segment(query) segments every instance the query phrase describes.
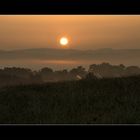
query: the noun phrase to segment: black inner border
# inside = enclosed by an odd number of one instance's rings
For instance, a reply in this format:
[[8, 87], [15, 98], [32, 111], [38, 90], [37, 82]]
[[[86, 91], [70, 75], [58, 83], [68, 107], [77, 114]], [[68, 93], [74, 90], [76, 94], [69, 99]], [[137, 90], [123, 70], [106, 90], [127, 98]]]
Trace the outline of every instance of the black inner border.
[[129, 1], [129, 0], [126, 1], [122, 0], [119, 1], [111, 0], [87, 0], [47, 0], [45, 1], [32, 1], [34, 2], [27, 1], [29, 2], [21, 1], [4, 1], [0, 3], [0, 14], [43, 14], [85, 14], [83, 15], [88, 14], [140, 14], [140, 5], [138, 0]]
[[[60, 15], [60, 14], [67, 15], [81, 15], [79, 14], [86, 15], [120, 15], [139, 15], [140, 13], [140, 5], [138, 0], [128, 1], [124, 1], [102, 0], [94, 1], [84, 0], [86, 1], [78, 0], [46, 0], [46, 2], [40, 2], [42, 1], [36, 2], [37, 1], [32, 2], [18, 1], [19, 2], [9, 1], [2, 1], [0, 4], [0, 14], [3, 15], [22, 15], [20, 14], [27, 15]], [[48, 137], [87, 137], [113, 137], [111, 138], [118, 137], [132, 137], [139, 136], [139, 125], [0, 125], [0, 136], [9, 137], [26, 137], [24, 136], [41, 137], [43, 136]]]

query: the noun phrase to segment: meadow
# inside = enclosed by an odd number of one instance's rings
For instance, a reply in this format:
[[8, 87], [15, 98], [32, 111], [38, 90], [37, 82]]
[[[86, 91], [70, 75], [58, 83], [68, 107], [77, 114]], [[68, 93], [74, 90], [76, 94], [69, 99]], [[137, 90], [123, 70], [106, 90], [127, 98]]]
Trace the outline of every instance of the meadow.
[[76, 81], [69, 81], [49, 83], [35, 84], [25, 85], [11, 86], [1, 87], [0, 92], [0, 124], [135, 124], [140, 123], [140, 76], [129, 76], [131, 77], [117, 78], [89, 79], [87, 79]]

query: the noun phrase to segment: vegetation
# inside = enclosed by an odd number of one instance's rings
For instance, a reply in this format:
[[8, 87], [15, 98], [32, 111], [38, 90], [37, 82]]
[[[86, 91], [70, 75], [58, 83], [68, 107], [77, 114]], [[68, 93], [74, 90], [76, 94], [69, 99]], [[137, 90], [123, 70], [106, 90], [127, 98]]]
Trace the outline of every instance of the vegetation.
[[124, 123], [128, 124], [135, 123], [140, 123], [140, 76], [130, 76], [132, 77], [112, 78], [108, 79], [106, 78], [98, 79], [92, 78], [88, 78], [78, 81], [74, 81], [47, 83], [24, 85], [15, 86], [11, 87], [10, 86], [4, 87], [0, 89], [0, 123], [3, 124], [17, 124], [21, 123], [26, 124], [84, 124], [117, 124]]
[[46, 82], [50, 82], [67, 81], [77, 80], [91, 78], [91, 79], [101, 78], [107, 78], [120, 77], [124, 77], [136, 75], [140, 75], [140, 68], [136, 66], [129, 66], [127, 67], [122, 64], [118, 65], [113, 65], [103, 62], [105, 63], [99, 64], [94, 64], [90, 65], [88, 70], [81, 66], [79, 66], [68, 71], [67, 69], [54, 71], [53, 69], [46, 67], [43, 68], [37, 71], [33, 71], [29, 69], [25, 68], [11, 67], [7, 67], [3, 69], [0, 69], [0, 87], [6, 86], [9, 85], [19, 85], [24, 84], [22, 85], [33, 84], [38, 83], [38, 84]]

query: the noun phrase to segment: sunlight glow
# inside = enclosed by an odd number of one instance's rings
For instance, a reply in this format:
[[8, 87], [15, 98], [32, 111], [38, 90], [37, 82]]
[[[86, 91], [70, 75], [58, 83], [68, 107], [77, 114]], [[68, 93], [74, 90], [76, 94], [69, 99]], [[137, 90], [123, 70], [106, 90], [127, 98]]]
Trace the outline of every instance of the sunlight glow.
[[68, 39], [66, 37], [62, 37], [60, 40], [60, 44], [64, 46], [68, 44]]

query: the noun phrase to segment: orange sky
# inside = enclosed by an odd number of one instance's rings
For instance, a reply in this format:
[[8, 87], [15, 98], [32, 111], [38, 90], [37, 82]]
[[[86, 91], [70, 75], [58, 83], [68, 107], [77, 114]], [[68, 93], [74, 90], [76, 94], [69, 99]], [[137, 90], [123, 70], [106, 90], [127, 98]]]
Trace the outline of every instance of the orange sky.
[[113, 15], [109, 16], [101, 15], [103, 16], [91, 15], [87, 16], [77, 15], [57, 15], [29, 16], [31, 15], [25, 16], [18, 15], [8, 16], [0, 16], [0, 49], [15, 49], [48, 47], [52, 47], [52, 48], [56, 47], [61, 48], [58, 42], [59, 37], [67, 35], [70, 40], [69, 48], [76, 49], [88, 49], [109, 48], [140, 48], [140, 16], [117, 16]]

